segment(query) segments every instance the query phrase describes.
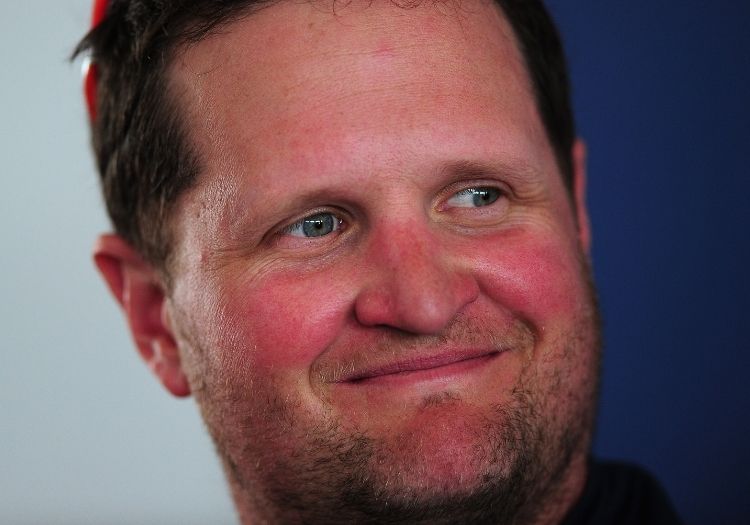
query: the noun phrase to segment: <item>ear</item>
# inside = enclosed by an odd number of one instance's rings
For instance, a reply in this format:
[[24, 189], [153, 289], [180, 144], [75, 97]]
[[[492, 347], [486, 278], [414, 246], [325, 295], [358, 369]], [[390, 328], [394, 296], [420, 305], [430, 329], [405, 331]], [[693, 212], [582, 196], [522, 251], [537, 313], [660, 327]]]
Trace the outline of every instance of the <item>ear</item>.
[[591, 231], [590, 224], [586, 202], [586, 171], [587, 151], [585, 142], [580, 138], [575, 141], [572, 149], [573, 171], [573, 194], [578, 231], [579, 242], [585, 254], [590, 256], [591, 242]]
[[189, 384], [182, 368], [178, 348], [170, 323], [165, 294], [158, 272], [139, 255], [127, 242], [117, 235], [107, 234], [99, 237], [94, 248], [94, 262], [126, 316], [135, 343], [140, 355], [165, 387], [175, 396], [182, 397], [190, 394]]

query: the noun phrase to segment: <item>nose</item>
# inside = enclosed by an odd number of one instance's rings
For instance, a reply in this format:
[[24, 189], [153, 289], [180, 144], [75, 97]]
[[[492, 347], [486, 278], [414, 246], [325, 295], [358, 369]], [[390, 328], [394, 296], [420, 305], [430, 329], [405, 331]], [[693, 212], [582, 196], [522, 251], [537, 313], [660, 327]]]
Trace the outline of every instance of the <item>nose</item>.
[[401, 230], [391, 229], [388, 235], [376, 235], [366, 251], [366, 256], [364, 285], [355, 299], [355, 316], [361, 325], [389, 327], [416, 334], [439, 334], [465, 306], [476, 300], [479, 294], [479, 287], [468, 268], [462, 267], [460, 256], [430, 233], [423, 230], [417, 233], [414, 228], [402, 228]]

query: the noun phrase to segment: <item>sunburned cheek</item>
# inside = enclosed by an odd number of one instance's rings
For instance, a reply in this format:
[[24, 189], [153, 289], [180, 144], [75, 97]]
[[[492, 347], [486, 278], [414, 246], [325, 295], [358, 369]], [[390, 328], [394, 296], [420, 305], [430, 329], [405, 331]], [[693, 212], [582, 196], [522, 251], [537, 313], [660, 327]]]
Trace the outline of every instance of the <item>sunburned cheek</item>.
[[490, 244], [496, 248], [490, 250], [486, 250], [476, 262], [480, 272], [479, 278], [480, 284], [492, 298], [521, 315], [533, 320], [546, 320], [552, 322], [560, 318], [567, 318], [581, 306], [587, 292], [577, 253], [562, 243], [554, 241], [534, 240], [520, 241], [509, 243], [501, 241]]
[[342, 288], [332, 286], [330, 279], [300, 279], [298, 275], [280, 275], [266, 278], [252, 288], [244, 289], [240, 287], [227, 293], [225, 322], [230, 323], [229, 329], [238, 334], [236, 350], [245, 353], [245, 358], [251, 360], [254, 368], [283, 373], [285, 369], [296, 370], [307, 368], [313, 360], [331, 344], [338, 333], [347, 313], [345, 292]]

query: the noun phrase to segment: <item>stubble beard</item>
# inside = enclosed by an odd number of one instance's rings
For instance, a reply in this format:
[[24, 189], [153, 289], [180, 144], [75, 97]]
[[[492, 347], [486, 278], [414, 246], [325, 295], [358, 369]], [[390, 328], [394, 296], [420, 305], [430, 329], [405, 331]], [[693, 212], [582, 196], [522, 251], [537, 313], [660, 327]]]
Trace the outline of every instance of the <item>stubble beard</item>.
[[[475, 476], [455, 486], [449, 479], [445, 486], [415, 483], [422, 470], [429, 468], [419, 447], [414, 448], [415, 436], [403, 435], [386, 442], [343, 431], [339, 425], [316, 429], [317, 438], [308, 441], [303, 453], [277, 454], [264, 481], [264, 497], [274, 510], [270, 517], [270, 523], [374, 523], [517, 524], [533, 522], [551, 487], [558, 484], [582, 440], [576, 429], [570, 429], [560, 436], [545, 435], [545, 428], [529, 417], [538, 413], [528, 391], [518, 390], [514, 395], [513, 407], [496, 406], [480, 420], [468, 419], [463, 425], [472, 427], [476, 435], [470, 453], [472, 462], [478, 466]], [[257, 498], [257, 486], [241, 484], [245, 497]], [[446, 403], [462, 403], [455, 398]]]
[[[205, 386], [194, 392], [222, 462], [243, 523], [429, 523], [516, 524], [536, 523], [557, 497], [574, 461], [585, 460], [593, 431], [598, 385], [600, 342], [600, 322], [593, 285], [587, 267], [584, 272], [590, 291], [589, 303], [567, 334], [562, 334], [558, 342], [571, 367], [587, 367], [582, 384], [569, 385], [568, 369], [557, 370], [542, 380], [534, 362], [525, 367], [509, 401], [472, 414], [461, 423], [462, 428], [473, 435], [471, 450], [463, 451], [477, 467], [473, 476], [454, 484], [450, 479], [445, 484], [419, 481], [430, 465], [425, 464], [428, 443], [408, 433], [378, 440], [332, 416], [316, 420], [303, 412], [299, 399], [274, 397], [273, 384], [247, 385], [246, 392], [263, 392], [267, 397], [261, 408], [240, 414], [229, 408], [229, 399], [215, 399]], [[464, 402], [454, 394], [425, 400], [424, 410], [445, 410]], [[242, 439], [231, 438], [223, 431], [228, 424], [241, 427], [232, 434]], [[246, 403], [234, 403], [234, 407], [247, 407]], [[206, 356], [202, 349], [193, 354]]]

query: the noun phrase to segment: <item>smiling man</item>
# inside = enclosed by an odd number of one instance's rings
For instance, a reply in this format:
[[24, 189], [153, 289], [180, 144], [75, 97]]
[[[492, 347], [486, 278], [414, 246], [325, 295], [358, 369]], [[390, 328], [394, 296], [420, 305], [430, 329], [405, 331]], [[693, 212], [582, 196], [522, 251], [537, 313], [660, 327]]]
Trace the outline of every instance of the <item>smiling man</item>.
[[535, 1], [458, 1], [399, 4], [390, 1], [156, 2], [115, 0], [98, 5], [97, 25], [79, 49], [91, 51], [94, 65], [88, 84], [95, 148], [115, 233], [99, 238], [95, 261], [125, 313], [139, 351], [164, 386], [176, 396], [194, 394], [220, 456], [243, 523], [357, 523], [361, 522], [486, 523], [611, 523], [616, 519], [668, 523], [675, 517], [657, 487], [639, 470], [590, 463], [600, 351], [599, 325], [588, 261], [590, 237], [584, 197], [584, 146], [575, 140], [564, 63], [557, 35], [542, 5]]

